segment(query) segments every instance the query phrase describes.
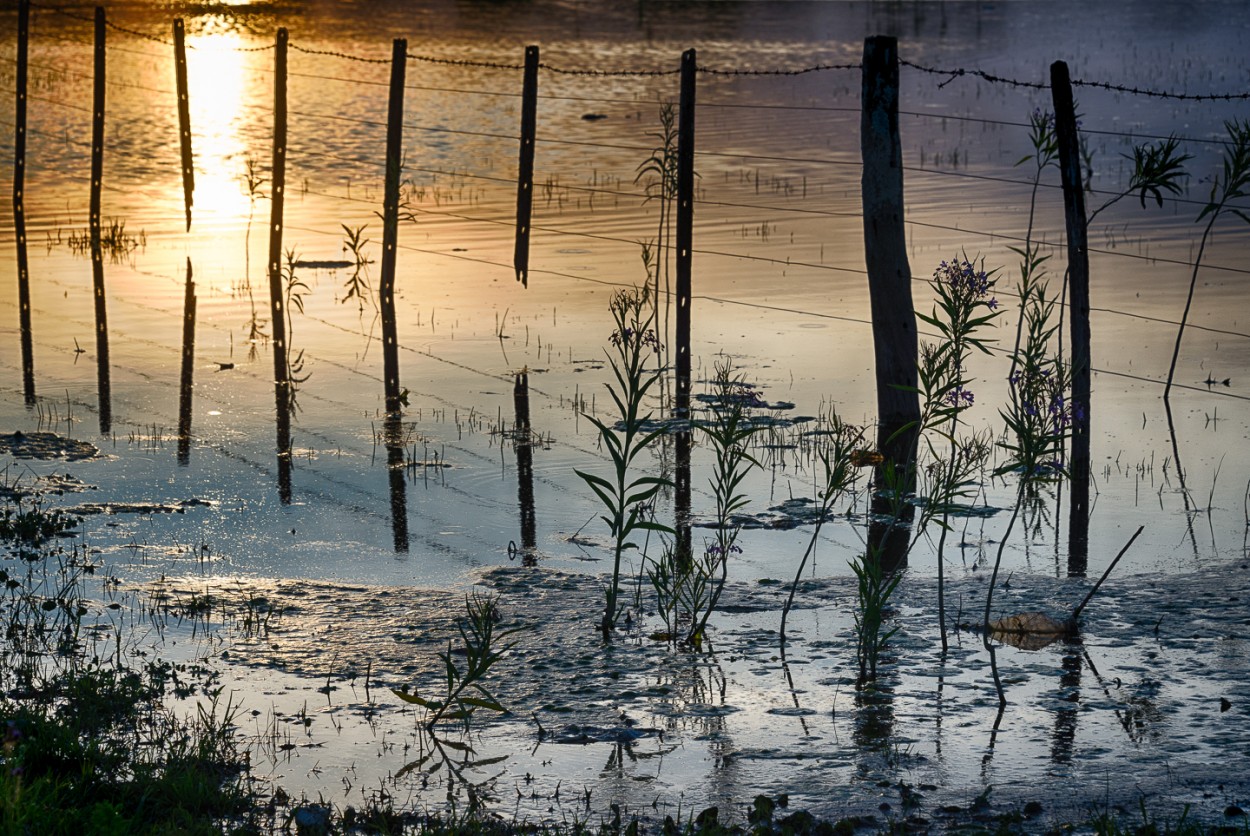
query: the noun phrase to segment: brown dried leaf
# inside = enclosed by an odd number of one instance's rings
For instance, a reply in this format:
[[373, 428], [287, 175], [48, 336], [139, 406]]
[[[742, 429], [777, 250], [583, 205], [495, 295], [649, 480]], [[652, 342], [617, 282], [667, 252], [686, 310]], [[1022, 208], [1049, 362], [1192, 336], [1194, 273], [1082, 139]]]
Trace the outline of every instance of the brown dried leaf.
[[1039, 650], [1054, 642], [1069, 630], [1069, 624], [1056, 620], [1043, 612], [1028, 612], [1007, 617], [990, 623], [989, 627], [991, 635], [1004, 643], [1023, 650]]

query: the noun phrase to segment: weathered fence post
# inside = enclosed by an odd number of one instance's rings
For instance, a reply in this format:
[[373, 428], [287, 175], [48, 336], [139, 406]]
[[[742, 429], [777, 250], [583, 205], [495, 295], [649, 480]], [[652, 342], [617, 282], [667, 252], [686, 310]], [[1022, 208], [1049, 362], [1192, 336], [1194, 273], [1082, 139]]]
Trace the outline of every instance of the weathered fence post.
[[677, 311], [676, 320], [676, 415], [683, 418], [689, 416], [691, 379], [691, 318], [695, 117], [696, 78], [697, 66], [695, 49], [690, 49], [683, 53], [681, 61], [680, 92], [678, 115], [678, 142], [676, 240]]
[[111, 392], [107, 314], [104, 281], [101, 224], [101, 203], [106, 77], [106, 21], [104, 7], [96, 7], [94, 25], [94, 79], [91, 160], [91, 183], [89, 225], [95, 307], [99, 424], [101, 435], [111, 432]]
[[385, 408], [388, 413], [398, 412], [401, 408], [395, 299], [395, 276], [397, 260], [398, 223], [403, 145], [402, 138], [407, 40], [396, 38], [393, 42], [393, 55], [389, 94], [383, 217], [383, 246], [379, 292], [379, 303], [382, 326]]
[[1069, 461], [1071, 488], [1068, 567], [1069, 575], [1084, 576], [1087, 565], [1089, 513], [1091, 380], [1089, 268], [1087, 242], [1087, 226], [1079, 145], [1074, 104], [1068, 66], [1063, 60], [1051, 64], [1052, 97], [1055, 110], [1055, 125], [1064, 200], [1067, 241], [1069, 312], [1071, 350], [1071, 403], [1073, 407], [1071, 454]]
[[24, 204], [24, 180], [26, 145], [28, 55], [29, 19], [29, 0], [19, 0], [16, 80], [13, 205], [17, 255], [19, 310], [19, 326], [22, 361], [24, 400], [28, 405], [36, 401], [34, 377], [33, 340], [29, 270], [26, 243]]
[[283, 260], [283, 223], [287, 129], [287, 71], [288, 31], [280, 27], [275, 35], [274, 118], [271, 180], [271, 209], [268, 269], [273, 350], [280, 503], [291, 503], [291, 455], [290, 414], [292, 395], [290, 388], [290, 372], [287, 343], [282, 264]]
[[189, 101], [184, 24], [182, 18], [176, 18], [173, 23], [176, 83], [179, 123], [182, 174], [184, 190], [184, 200], [186, 215], [186, 227], [188, 231], [191, 227], [194, 184], [194, 177], [189, 110]]
[[189, 461], [190, 437], [192, 418], [192, 401], [196, 312], [197, 302], [191, 260], [188, 256], [184, 300], [184, 310], [179, 397], [179, 417], [177, 451], [177, 460], [180, 465], [187, 465]]
[[536, 135], [536, 116], [538, 81], [539, 46], [528, 46], [525, 51], [522, 100], [520, 151], [518, 170], [516, 237], [514, 256], [514, 265], [517, 279], [524, 287], [528, 286], [529, 243], [532, 214], [534, 156]]
[[[875, 475], [874, 512], [910, 514], [913, 506], [881, 492], [908, 493], [914, 488], [915, 476], [913, 463], [920, 415], [917, 381], [918, 340], [911, 290], [911, 274], [906, 252], [904, 210], [903, 167], [898, 115], [899, 75], [897, 41], [894, 37], [876, 36], [865, 39], [862, 85], [861, 146], [863, 163], [862, 192], [866, 260], [873, 329], [878, 417], [877, 448], [884, 458]], [[896, 568], [905, 557], [906, 530], [893, 522], [870, 534], [870, 542], [887, 570]]]

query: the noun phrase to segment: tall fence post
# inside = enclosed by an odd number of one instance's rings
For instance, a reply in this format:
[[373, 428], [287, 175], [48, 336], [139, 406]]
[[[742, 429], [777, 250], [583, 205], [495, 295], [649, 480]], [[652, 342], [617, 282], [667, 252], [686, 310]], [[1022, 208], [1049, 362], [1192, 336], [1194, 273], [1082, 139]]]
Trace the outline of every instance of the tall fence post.
[[280, 503], [289, 504], [291, 500], [291, 451], [290, 420], [291, 398], [282, 267], [283, 222], [287, 131], [287, 71], [288, 33], [285, 28], [278, 28], [275, 42], [274, 117], [271, 181], [271, 212], [268, 266], [273, 351]]
[[181, 466], [189, 464], [190, 435], [192, 419], [192, 404], [196, 310], [197, 304], [191, 258], [186, 259], [186, 273], [179, 398], [179, 417], [177, 451], [177, 461]]
[[176, 84], [178, 108], [181, 160], [187, 231], [191, 228], [194, 184], [194, 174], [191, 139], [188, 84], [185, 45], [185, 33], [183, 20], [177, 17], [173, 23]]
[[536, 136], [536, 116], [539, 60], [539, 46], [528, 46], [525, 51], [522, 100], [520, 151], [519, 159], [514, 264], [517, 279], [524, 287], [528, 286], [529, 243], [532, 213], [534, 157]]
[[1055, 127], [1064, 200], [1067, 242], [1069, 311], [1071, 351], [1071, 402], [1074, 406], [1069, 470], [1071, 482], [1068, 567], [1069, 575], [1084, 576], [1087, 566], [1089, 513], [1091, 378], [1089, 268], [1087, 242], [1087, 224], [1076, 117], [1068, 65], [1061, 60], [1051, 64], [1052, 97], [1055, 110]]
[[395, 278], [397, 255], [398, 221], [403, 140], [404, 87], [407, 43], [406, 39], [394, 39], [389, 95], [383, 217], [383, 247], [379, 291], [382, 326], [385, 408], [388, 413], [397, 413], [401, 407], [395, 299]]
[[[862, 188], [865, 245], [874, 345], [878, 423], [877, 448], [884, 458], [875, 475], [874, 513], [881, 514], [910, 513], [913, 506], [885, 493], [911, 492], [915, 481], [913, 462], [920, 414], [917, 381], [918, 340], [911, 290], [911, 273], [907, 257], [904, 212], [903, 164], [898, 119], [899, 73], [897, 41], [894, 37], [877, 36], [866, 38], [862, 74], [861, 150], [863, 163]], [[905, 558], [906, 528], [891, 523], [870, 532], [870, 542], [887, 571], [899, 567]]]
[[29, 20], [29, 0], [19, 0], [16, 79], [13, 205], [17, 255], [19, 310], [19, 324], [23, 377], [24, 400], [28, 405], [36, 401], [34, 378], [33, 339], [29, 271], [26, 243], [24, 204], [24, 181], [26, 146]]
[[678, 142], [676, 240], [677, 311], [676, 322], [676, 414], [680, 417], [689, 416], [691, 379], [691, 316], [695, 120], [696, 75], [697, 69], [696, 50], [690, 49], [683, 53], [681, 61], [680, 90], [678, 117]]
[[101, 227], [101, 200], [105, 121], [106, 63], [106, 21], [104, 7], [96, 7], [94, 23], [94, 84], [92, 117], [91, 184], [89, 222], [95, 308], [99, 426], [102, 435], [111, 432], [111, 392], [107, 314], [104, 280]]

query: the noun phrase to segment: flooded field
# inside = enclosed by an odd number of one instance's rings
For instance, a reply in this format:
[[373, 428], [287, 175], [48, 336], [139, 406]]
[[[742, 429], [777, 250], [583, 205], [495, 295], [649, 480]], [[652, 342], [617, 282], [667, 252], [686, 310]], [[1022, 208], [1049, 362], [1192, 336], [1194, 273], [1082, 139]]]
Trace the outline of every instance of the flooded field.
[[[1205, 240], [1203, 209], [1223, 181], [1228, 121], [1246, 118], [1250, 73], [1241, 51], [1250, 17], [1239, 4], [1066, 4], [1062, 15], [1041, 4], [641, 4], [624, 9], [552, 1], [527, 3], [162, 5], [134, 2], [108, 7], [107, 104], [102, 165], [103, 297], [94, 294], [89, 225], [93, 81], [91, 9], [32, 6], [24, 202], [31, 288], [34, 400], [23, 390], [14, 205], [0, 211], [0, 498], [10, 510], [61, 511], [78, 519], [59, 559], [92, 569], [79, 579], [93, 636], [161, 657], [209, 665], [242, 709], [255, 777], [293, 797], [354, 805], [383, 791], [399, 806], [436, 808], [470, 791], [494, 812], [526, 819], [596, 820], [617, 803], [629, 814], [687, 816], [712, 805], [739, 819], [755, 794], [784, 794], [813, 814], [935, 827], [1028, 807], [1027, 831], [1119, 808], [1223, 822], [1250, 800], [1250, 785], [1225, 764], [1250, 755], [1245, 694], [1250, 473], [1247, 294], [1250, 199], [1236, 195]], [[929, 314], [939, 262], [983, 258], [1001, 314], [965, 369], [974, 398], [960, 419], [1003, 442], [1022, 246], [1037, 242], [1056, 295], [1066, 266], [1063, 200], [1054, 166], [1034, 180], [1033, 113], [1051, 110], [1049, 63], [1068, 60], [1076, 87], [1091, 212], [1130, 188], [1135, 147], [1177, 136], [1187, 174], [1177, 191], [1116, 201], [1090, 223], [1093, 493], [1088, 561], [1080, 572], [1068, 555], [1068, 486], [1045, 485], [1008, 533], [1018, 489], [1001, 447], [981, 466], [941, 550], [951, 650], [939, 643], [937, 528], [915, 539], [884, 617], [890, 638], [876, 685], [857, 690], [857, 559], [869, 538], [869, 499], [863, 481], [814, 533], [830, 417], [871, 429], [877, 413], [861, 194], [859, 59], [871, 34], [898, 36], [907, 240], [915, 308]], [[613, 462], [592, 417], [612, 427], [613, 293], [646, 282], [667, 211], [647, 161], [662, 153], [665, 104], [677, 102], [680, 53], [699, 50], [691, 331], [696, 422], [716, 418], [715, 370], [728, 364], [750, 392], [755, 433], [723, 595], [698, 649], [654, 638], [666, 630], [645, 572], [662, 552], [659, 532], [624, 560], [620, 636], [605, 645], [597, 631], [614, 556], [601, 502], [575, 470], [608, 476]], [[444, 652], [469, 593], [496, 595], [500, 628], [523, 627], [489, 679], [508, 716], [473, 718], [474, 765], [435, 770], [415, 708], [391, 690], [439, 688]], [[408, 38], [395, 301], [402, 411], [386, 413], [379, 303], [390, 40]], [[290, 31], [283, 275], [293, 403], [275, 405], [269, 255], [275, 30]], [[1069, 616], [1139, 527], [1144, 527], [1071, 632], [1037, 649], [997, 648], [1008, 705], [1001, 713], [978, 625], [997, 557], [994, 617], [1037, 611]], [[523, 51], [541, 47], [528, 283], [513, 268]], [[717, 540], [714, 444], [696, 431], [689, 470], [695, 551]], [[185, 20], [195, 190], [189, 229], [184, 205], [171, 23]], [[636, 474], [678, 478], [676, 434], [664, 434], [635, 460]], [[3, 567], [33, 584], [57, 582], [53, 557], [33, 561], [14, 540]], [[16, 10], [3, 9], [0, 86], [12, 98], [17, 70]], [[1201, 259], [1168, 410], [1161, 397], [1195, 263]], [[656, 342], [673, 346], [672, 271], [662, 269]], [[645, 403], [660, 418], [672, 411], [672, 357], [659, 354], [660, 380]], [[0, 113], [0, 180], [12, 191], [16, 117]], [[657, 521], [673, 526], [675, 495], [666, 485], [653, 502]], [[782, 607], [803, 564], [784, 647], [779, 640]], [[192, 346], [185, 339], [188, 269], [195, 299]]]

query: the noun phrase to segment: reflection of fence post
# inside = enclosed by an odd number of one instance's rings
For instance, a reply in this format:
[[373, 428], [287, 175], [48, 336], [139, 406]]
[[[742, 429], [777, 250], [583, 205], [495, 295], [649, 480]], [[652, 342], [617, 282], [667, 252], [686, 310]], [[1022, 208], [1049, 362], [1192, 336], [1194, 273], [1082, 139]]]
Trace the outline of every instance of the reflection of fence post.
[[179, 123], [181, 159], [186, 217], [186, 227], [189, 232], [191, 224], [194, 184], [194, 177], [189, 110], [189, 103], [184, 24], [182, 18], [176, 18], [173, 23], [176, 83]]
[[676, 320], [676, 415], [683, 417], [688, 416], [690, 407], [691, 345], [690, 341], [691, 319], [694, 171], [695, 106], [697, 61], [695, 49], [690, 49], [682, 54], [678, 122], [678, 151], [676, 236], [677, 313]]
[[514, 263], [517, 279], [523, 286], [528, 287], [529, 240], [532, 211], [534, 156], [536, 134], [536, 109], [538, 82], [539, 46], [528, 46], [525, 51], [522, 102], [520, 151], [518, 173], [516, 236]]
[[190, 435], [192, 412], [192, 399], [196, 308], [197, 303], [193, 278], [191, 261], [188, 256], [184, 303], [184, 314], [181, 363], [177, 460], [180, 465], [187, 465], [189, 461]]
[[394, 39], [389, 97], [383, 217], [383, 248], [379, 291], [382, 326], [385, 406], [388, 413], [397, 413], [401, 407], [399, 380], [396, 309], [394, 300], [402, 155], [402, 131], [404, 104], [404, 86], [407, 43], [405, 39]]
[[1089, 272], [1086, 219], [1078, 134], [1068, 66], [1062, 60], [1051, 64], [1052, 97], [1055, 110], [1055, 126], [1064, 199], [1067, 241], [1070, 332], [1071, 338], [1071, 401], [1074, 407], [1070, 461], [1071, 497], [1069, 527], [1069, 574], [1084, 576], [1087, 562], [1089, 512], [1091, 383]]
[[396, 554], [407, 554], [410, 548], [406, 496], [406, 473], [403, 428], [401, 415], [397, 412], [389, 412], [384, 420], [384, 441], [387, 453], [387, 465], [390, 496], [393, 542], [393, 548]]
[[[907, 493], [913, 489], [915, 478], [912, 462], [920, 415], [916, 369], [918, 341], [911, 291], [911, 274], [907, 257], [904, 212], [903, 166], [898, 117], [899, 75], [897, 39], [878, 35], [865, 40], [862, 88], [861, 145], [863, 163], [862, 190], [866, 262], [873, 328], [878, 416], [877, 446], [884, 459], [875, 476], [876, 489]], [[869, 535], [885, 569], [893, 568], [905, 555], [894, 547], [905, 548], [907, 530], [893, 523], [880, 530], [881, 539]], [[908, 516], [913, 508], [908, 502], [890, 503], [891, 497], [878, 495], [874, 500], [874, 512]], [[887, 483], [887, 472], [894, 470], [892, 484]]]
[[523, 371], [515, 375], [514, 390], [514, 408], [515, 420], [513, 432], [513, 442], [517, 460], [518, 482], [518, 499], [522, 546], [521, 557], [523, 565], [537, 565], [536, 540], [536, 520], [533, 475], [533, 440], [531, 426], [528, 381], [528, 373]]
[[19, 322], [23, 377], [24, 399], [27, 404], [33, 404], [35, 400], [33, 345], [28, 261], [27, 257], [23, 192], [25, 163], [29, 16], [29, 0], [20, 0], [19, 5], [16, 80], [13, 201], [18, 270]]
[[111, 431], [111, 393], [107, 315], [104, 282], [101, 231], [101, 203], [106, 77], [106, 51], [105, 46], [106, 28], [105, 9], [98, 6], [95, 11], [94, 54], [94, 79], [91, 163], [91, 189], [89, 223], [95, 306], [99, 419], [100, 432], [105, 435]]

